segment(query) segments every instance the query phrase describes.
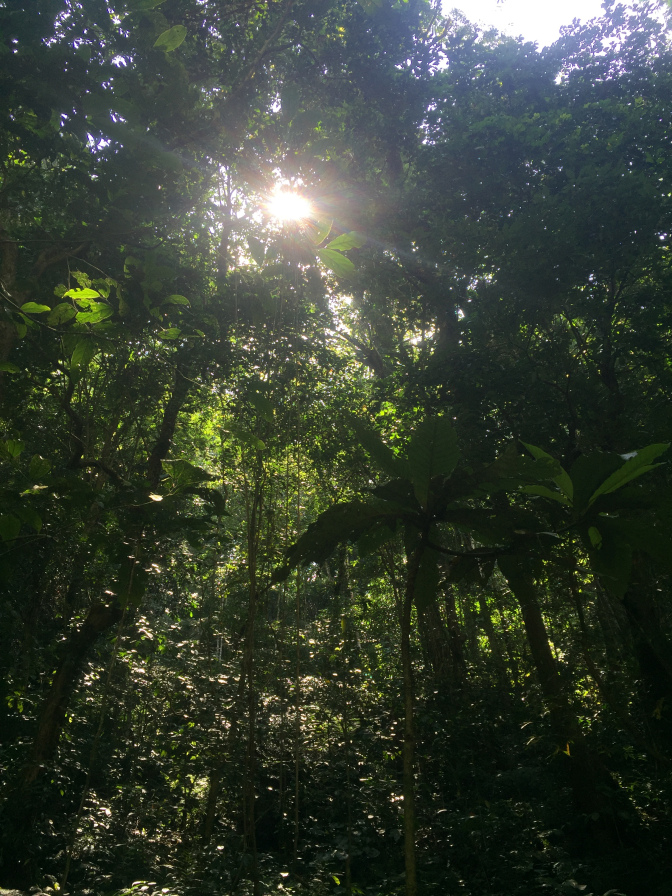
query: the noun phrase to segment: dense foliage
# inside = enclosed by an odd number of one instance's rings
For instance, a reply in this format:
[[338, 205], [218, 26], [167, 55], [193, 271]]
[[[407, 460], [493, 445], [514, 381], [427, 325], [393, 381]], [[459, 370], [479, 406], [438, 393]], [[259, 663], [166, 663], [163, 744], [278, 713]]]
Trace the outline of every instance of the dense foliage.
[[[571, 28], [547, 50], [489, 32], [422, 0], [0, 0], [0, 735], [0, 885], [53, 893], [307, 894], [528, 896], [545, 893], [671, 895], [672, 707], [672, 495], [667, 465], [672, 429], [672, 45], [657, 5], [607, 3], [603, 19]], [[283, 223], [269, 215], [267, 201], [277, 183], [291, 185], [312, 203], [308, 217]]]

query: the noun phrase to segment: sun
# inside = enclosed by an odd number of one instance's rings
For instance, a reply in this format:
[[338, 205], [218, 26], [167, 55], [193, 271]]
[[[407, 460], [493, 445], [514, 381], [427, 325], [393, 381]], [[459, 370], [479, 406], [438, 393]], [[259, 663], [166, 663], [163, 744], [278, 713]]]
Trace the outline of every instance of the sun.
[[310, 217], [312, 212], [312, 206], [308, 199], [298, 193], [286, 188], [281, 187], [277, 187], [272, 195], [266, 204], [266, 209], [271, 216], [281, 221], [285, 222], [298, 221]]

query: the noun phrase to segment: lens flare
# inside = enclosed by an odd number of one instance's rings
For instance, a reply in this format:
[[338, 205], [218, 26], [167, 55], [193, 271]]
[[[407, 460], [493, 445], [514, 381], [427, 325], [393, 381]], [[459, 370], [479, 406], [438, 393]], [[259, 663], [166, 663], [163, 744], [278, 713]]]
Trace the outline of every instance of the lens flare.
[[303, 196], [288, 189], [278, 188], [271, 197], [266, 204], [267, 211], [273, 217], [281, 221], [298, 221], [310, 217], [312, 209], [309, 201]]

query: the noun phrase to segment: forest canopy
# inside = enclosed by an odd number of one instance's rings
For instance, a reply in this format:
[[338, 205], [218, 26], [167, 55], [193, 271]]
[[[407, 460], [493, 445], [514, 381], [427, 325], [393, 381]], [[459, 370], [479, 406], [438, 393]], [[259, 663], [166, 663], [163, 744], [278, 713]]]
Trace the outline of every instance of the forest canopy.
[[308, 896], [568, 896], [670, 896], [672, 769], [672, 493], [668, 461], [672, 439], [672, 46], [664, 6], [606, 1], [602, 18], [568, 27], [548, 49], [482, 29], [429, 0], [0, 0], [0, 885], [37, 893], [190, 896], [292, 894]]

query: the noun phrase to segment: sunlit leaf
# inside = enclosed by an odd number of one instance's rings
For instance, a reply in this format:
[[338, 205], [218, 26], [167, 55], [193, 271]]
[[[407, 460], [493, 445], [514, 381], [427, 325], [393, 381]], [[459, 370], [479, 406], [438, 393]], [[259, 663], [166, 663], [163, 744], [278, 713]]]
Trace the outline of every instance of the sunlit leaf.
[[51, 311], [51, 307], [43, 304], [39, 304], [31, 301], [31, 302], [24, 303], [21, 307], [21, 311], [25, 313], [39, 314]]
[[187, 35], [187, 30], [185, 26], [181, 25], [175, 25], [161, 34], [154, 43], [154, 47], [161, 48], [167, 52], [171, 52], [181, 45]]
[[574, 495], [574, 486], [571, 478], [556, 459], [539, 447], [523, 442], [524, 447], [530, 452], [535, 459], [540, 460], [545, 460], [553, 464], [554, 470], [552, 478], [564, 496], [568, 499], [567, 503], [572, 502]]
[[325, 266], [332, 270], [337, 276], [346, 278], [352, 276], [356, 271], [354, 264], [346, 257], [339, 252], [329, 249], [321, 249], [316, 252], [318, 256]]
[[344, 233], [335, 238], [328, 243], [325, 249], [331, 250], [346, 251], [352, 248], [359, 248], [366, 244], [366, 238], [363, 234], [353, 231], [348, 233]]
[[70, 303], [61, 303], [54, 307], [47, 319], [47, 323], [52, 326], [58, 325], [74, 318], [78, 312]]

